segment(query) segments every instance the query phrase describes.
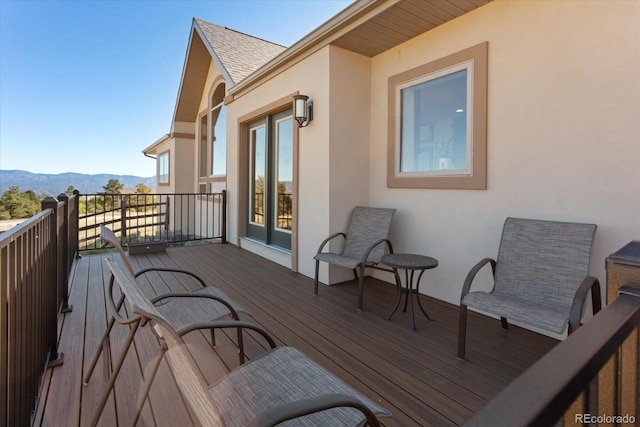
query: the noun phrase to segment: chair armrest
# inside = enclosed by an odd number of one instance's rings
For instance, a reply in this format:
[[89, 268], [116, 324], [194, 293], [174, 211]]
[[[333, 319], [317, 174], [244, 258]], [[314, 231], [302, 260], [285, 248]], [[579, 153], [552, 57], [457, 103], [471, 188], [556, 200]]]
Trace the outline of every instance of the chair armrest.
[[111, 275], [109, 284], [108, 293], [108, 297], [105, 298], [107, 307], [107, 311], [111, 314], [112, 318], [120, 324], [125, 325], [134, 324], [132, 323], [141, 322], [143, 326], [147, 322], [142, 316], [138, 315], [133, 316], [129, 317], [124, 317], [119, 314], [119, 310], [124, 302], [125, 296], [122, 292], [118, 303], [116, 304], [113, 299], [113, 290], [115, 282], [115, 279], [113, 275]]
[[284, 404], [270, 409], [258, 415], [252, 424], [253, 427], [267, 427], [274, 426], [285, 421], [322, 411], [333, 408], [342, 407], [349, 407], [357, 409], [363, 413], [367, 420], [367, 425], [377, 427], [381, 425], [371, 410], [359, 400], [354, 397], [344, 394], [329, 394], [322, 396], [309, 398]]
[[149, 272], [165, 272], [180, 273], [185, 274], [190, 276], [199, 282], [203, 288], [207, 286], [206, 285], [202, 278], [195, 274], [189, 271], [179, 269], [163, 268], [151, 267], [138, 271], [135, 275], [136, 278], [140, 276]]
[[365, 252], [361, 261], [362, 265], [365, 265], [370, 254], [377, 246], [383, 243], [386, 243], [388, 250], [389, 248], [389, 253], [393, 254], [393, 248], [391, 243], [390, 240], [386, 239], [382, 239], [372, 244]]
[[263, 336], [271, 348], [277, 348], [274, 340], [267, 331], [256, 325], [245, 321], [233, 320], [219, 320], [217, 321], [199, 322], [191, 324], [177, 330], [176, 332], [180, 337], [195, 330], [208, 329], [216, 329], [237, 328], [253, 330]]
[[150, 299], [151, 303], [155, 305], [156, 303], [168, 298], [208, 298], [219, 302], [229, 309], [230, 313], [235, 320], [239, 320], [239, 316], [237, 312], [229, 302], [224, 299], [214, 295], [208, 294], [195, 293], [185, 292], [167, 292]]
[[582, 282], [576, 292], [572, 305], [569, 318], [569, 326], [568, 333], [573, 333], [580, 325], [584, 306], [589, 291], [591, 290], [592, 296], [592, 308], [594, 316], [601, 308], [601, 297], [599, 280], [595, 277], [591, 276], [587, 276]]
[[493, 258], [484, 258], [473, 267], [470, 271], [466, 277], [462, 290], [461, 295], [461, 301], [469, 292], [472, 283], [474, 279], [477, 274], [487, 263], [491, 263], [492, 273], [495, 280], [496, 262]]
[[332, 235], [327, 238], [321, 243], [319, 248], [317, 252], [317, 254], [321, 253], [325, 245], [331, 240], [336, 237], [341, 236], [346, 239], [346, 234], [341, 232], [340, 232]]

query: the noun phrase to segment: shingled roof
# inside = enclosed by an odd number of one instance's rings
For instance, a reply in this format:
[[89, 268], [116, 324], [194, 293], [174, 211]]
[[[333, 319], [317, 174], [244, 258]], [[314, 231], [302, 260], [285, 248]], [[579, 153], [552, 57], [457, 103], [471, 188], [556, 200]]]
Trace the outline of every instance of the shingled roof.
[[205, 38], [219, 63], [226, 72], [231, 80], [230, 85], [236, 84], [284, 50], [286, 47], [246, 34], [224, 27], [219, 26], [196, 18], [194, 22], [198, 26]]
[[210, 63], [214, 61], [227, 82], [228, 87], [232, 87], [238, 83], [286, 49], [286, 47], [249, 35], [194, 18], [190, 40], [178, 94], [173, 122], [193, 122], [197, 119], [198, 109], [206, 81]]

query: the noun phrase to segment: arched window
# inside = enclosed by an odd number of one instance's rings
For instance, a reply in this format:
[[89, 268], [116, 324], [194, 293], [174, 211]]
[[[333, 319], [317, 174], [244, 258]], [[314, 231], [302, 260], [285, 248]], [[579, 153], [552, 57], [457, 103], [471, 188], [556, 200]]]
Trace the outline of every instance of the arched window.
[[210, 176], [222, 176], [226, 175], [226, 107], [223, 102], [226, 90], [226, 85], [222, 82], [216, 88], [212, 96], [210, 104], [211, 108], [211, 118], [210, 133], [211, 137], [210, 146]]

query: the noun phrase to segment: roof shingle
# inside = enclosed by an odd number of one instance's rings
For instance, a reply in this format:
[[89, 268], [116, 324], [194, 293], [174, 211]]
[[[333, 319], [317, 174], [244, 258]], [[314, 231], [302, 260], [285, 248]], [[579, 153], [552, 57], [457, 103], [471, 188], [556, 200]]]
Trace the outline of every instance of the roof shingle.
[[231, 84], [236, 84], [283, 51], [286, 47], [246, 34], [224, 27], [219, 26], [196, 18], [195, 22], [205, 36], [208, 43], [232, 80]]

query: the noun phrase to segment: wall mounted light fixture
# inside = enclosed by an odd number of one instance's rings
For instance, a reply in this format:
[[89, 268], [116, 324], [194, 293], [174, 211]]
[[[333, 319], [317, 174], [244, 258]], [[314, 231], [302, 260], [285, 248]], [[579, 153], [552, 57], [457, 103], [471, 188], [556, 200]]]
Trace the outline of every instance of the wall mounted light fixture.
[[294, 115], [295, 119], [298, 123], [299, 128], [308, 126], [309, 122], [313, 121], [313, 102], [308, 100], [310, 98], [305, 95], [293, 95], [294, 109]]

